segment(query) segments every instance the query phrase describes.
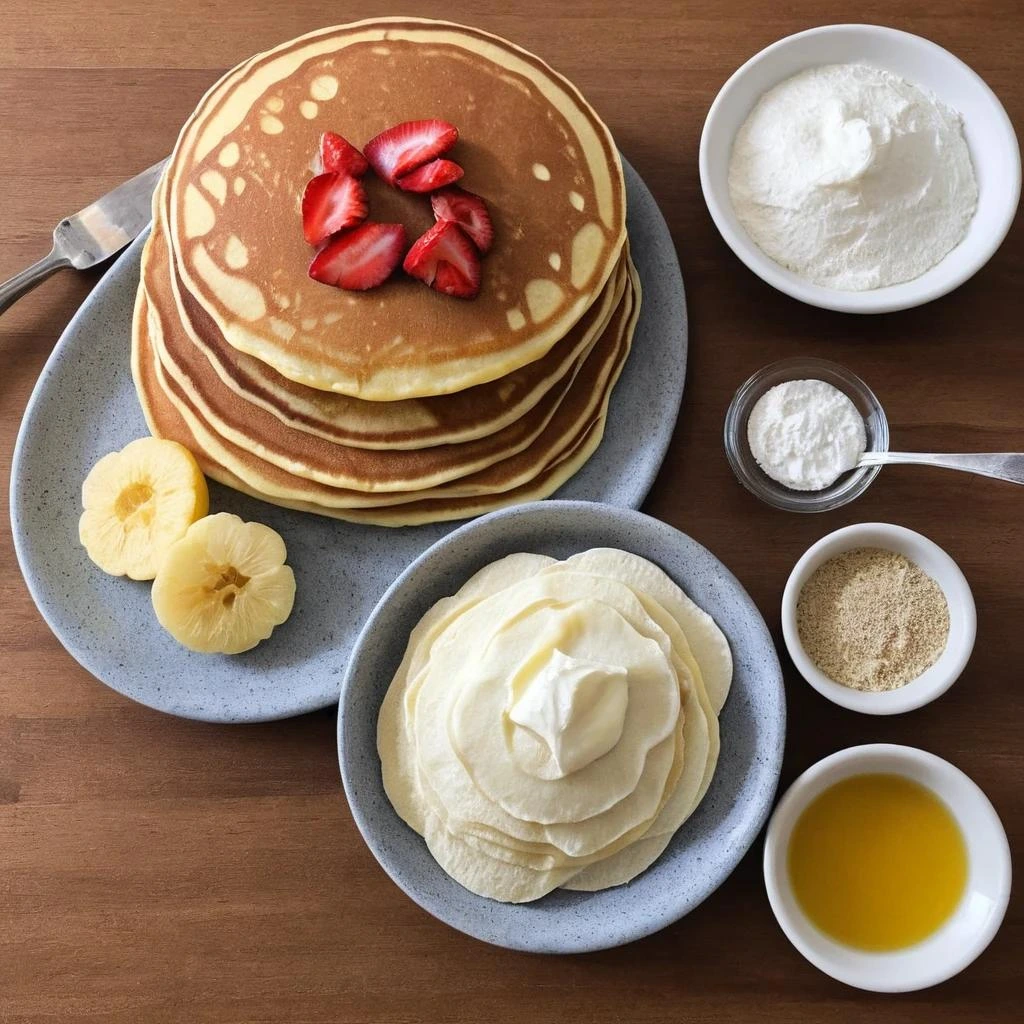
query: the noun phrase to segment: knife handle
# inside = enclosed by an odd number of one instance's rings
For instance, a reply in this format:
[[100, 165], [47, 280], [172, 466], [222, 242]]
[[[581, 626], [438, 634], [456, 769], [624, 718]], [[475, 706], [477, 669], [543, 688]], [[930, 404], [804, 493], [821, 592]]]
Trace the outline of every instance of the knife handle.
[[19, 298], [58, 270], [72, 265], [67, 258], [59, 254], [55, 248], [45, 257], [0, 285], [0, 315], [4, 312]]

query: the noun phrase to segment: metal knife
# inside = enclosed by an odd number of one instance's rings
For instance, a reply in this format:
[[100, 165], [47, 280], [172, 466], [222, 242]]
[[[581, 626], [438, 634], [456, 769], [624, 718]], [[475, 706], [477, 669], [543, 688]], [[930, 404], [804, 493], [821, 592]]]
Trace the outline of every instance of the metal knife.
[[125, 182], [95, 202], [59, 223], [53, 232], [53, 247], [49, 255], [0, 285], [0, 315], [18, 299], [59, 269], [70, 267], [81, 270], [92, 267], [117, 253], [135, 239], [150, 221], [152, 196], [165, 164], [163, 160]]

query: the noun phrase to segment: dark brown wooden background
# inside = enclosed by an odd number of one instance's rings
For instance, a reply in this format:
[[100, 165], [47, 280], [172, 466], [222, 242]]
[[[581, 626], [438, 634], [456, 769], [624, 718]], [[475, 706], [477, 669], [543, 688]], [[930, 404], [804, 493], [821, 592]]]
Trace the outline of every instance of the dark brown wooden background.
[[[895, 720], [862, 717], [825, 703], [786, 664], [790, 722], [783, 785], [819, 757], [852, 743], [881, 740], [918, 744], [958, 763], [990, 794], [1018, 855], [1024, 847], [1024, 492], [1008, 484], [917, 468], [887, 470], [863, 499], [838, 513], [804, 518], [771, 510], [744, 492], [729, 473], [719, 436], [729, 395], [748, 374], [771, 360], [795, 354], [823, 355], [845, 363], [868, 380], [889, 412], [895, 448], [1024, 451], [1024, 236], [1019, 221], [990, 265], [957, 292], [922, 309], [878, 318], [845, 316], [804, 307], [763, 285], [732, 256], [714, 229], [698, 188], [697, 149], [702, 120], [719, 86], [740, 63], [779, 36], [818, 24], [861, 20], [909, 29], [950, 48], [986, 79], [1024, 130], [1024, 13], [1019, 0], [781, 3], [777, 0], [437, 2], [166, 2], [4, 0], [0, 5], [0, 279], [41, 256], [55, 222], [170, 151], [180, 124], [220, 71], [253, 53], [312, 28], [385, 12], [453, 17], [498, 32], [541, 54], [584, 89], [658, 199], [678, 245], [690, 310], [690, 356], [683, 416], [647, 510], [693, 535], [719, 555], [748, 587], [778, 639], [778, 608], [786, 574], [803, 549], [825, 532], [854, 521], [886, 520], [923, 531], [959, 560], [978, 604], [978, 644], [966, 673], [944, 700]], [[482, 945], [435, 922], [392, 885], [363, 846], [338, 783], [332, 712], [264, 726], [227, 728], [176, 720], [133, 704], [97, 683], [63, 651], [36, 612], [16, 567], [3, 487], [0, 547], [0, 1021], [362, 1022], [1010, 1021], [1021, 1009], [1024, 901], [1014, 897], [1004, 927], [988, 951], [960, 977], [932, 991], [899, 997], [868, 996], [834, 983], [803, 961], [777, 928], [763, 892], [758, 842], [730, 880], [697, 911], [653, 938], [607, 953], [567, 958], [519, 955]], [[0, 320], [0, 454], [6, 479], [22, 409], [50, 348], [99, 275], [63, 272]]]

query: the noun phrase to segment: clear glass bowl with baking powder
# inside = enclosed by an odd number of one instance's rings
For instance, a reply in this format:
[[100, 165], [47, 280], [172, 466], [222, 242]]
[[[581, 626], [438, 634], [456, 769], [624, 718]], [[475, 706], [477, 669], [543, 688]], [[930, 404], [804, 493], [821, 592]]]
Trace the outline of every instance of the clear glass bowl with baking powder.
[[843, 366], [826, 360], [807, 357], [796, 357], [772, 363], [751, 376], [736, 392], [727, 411], [724, 429], [724, 444], [729, 463], [740, 483], [763, 501], [783, 510], [808, 513], [829, 511], [841, 507], [861, 495], [878, 475], [881, 466], [861, 468], [845, 473], [830, 487], [813, 491], [793, 490], [775, 481], [762, 470], [751, 452], [747, 437], [747, 427], [749, 416], [756, 402], [772, 387], [791, 380], [814, 379], [823, 380], [847, 394], [865, 420], [866, 452], [887, 452], [889, 444], [889, 427], [884, 411], [877, 398], [864, 381]]

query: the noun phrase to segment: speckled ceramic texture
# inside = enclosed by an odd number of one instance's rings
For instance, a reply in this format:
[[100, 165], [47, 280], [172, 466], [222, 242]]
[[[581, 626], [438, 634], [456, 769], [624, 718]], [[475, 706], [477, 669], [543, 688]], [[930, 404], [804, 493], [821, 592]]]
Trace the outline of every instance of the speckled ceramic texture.
[[[151, 609], [149, 584], [108, 577], [91, 564], [77, 541], [81, 483], [99, 457], [148, 432], [131, 381], [129, 362], [131, 316], [139, 274], [140, 238], [105, 276], [64, 333], [33, 391], [19, 434], [12, 467], [11, 521], [19, 563], [36, 604], [60, 641], [87, 670], [118, 692], [161, 711], [194, 719], [239, 723], [286, 717], [333, 705], [354, 638], [381, 594], [411, 560], [458, 524], [395, 529], [347, 524], [266, 504], [211, 484], [211, 511], [228, 511], [267, 523], [283, 535], [298, 584], [292, 617], [256, 650], [233, 658], [194, 654], [177, 645], [158, 625]], [[687, 339], [685, 298], [674, 247], [658, 207], [639, 177], [627, 166], [630, 239], [645, 294], [633, 351], [612, 397], [605, 440], [586, 466], [559, 491], [562, 496], [639, 507], [652, 484], [671, 437], [683, 389]]]
[[[712, 893], [733, 870], [765, 822], [779, 779], [785, 736], [785, 697], [781, 670], [771, 637], [757, 608], [735, 577], [706, 549], [672, 527], [635, 511], [587, 502], [546, 501], [491, 513], [451, 533], [419, 557], [385, 593], [356, 643], [342, 687], [338, 734], [341, 772], [352, 813], [372, 852], [393, 880], [419, 905], [450, 926], [495, 945], [532, 952], [577, 953], [612, 947], [651, 934], [684, 916]], [[375, 740], [379, 706], [402, 657], [410, 631], [436, 601], [455, 592], [477, 569], [515, 551], [563, 558], [598, 545], [632, 551], [660, 565], [720, 625], [732, 648], [735, 668], [731, 691], [720, 718], [721, 755], [707, 796], [655, 864], [629, 884], [597, 893], [557, 891], [531, 904], [508, 905], [475, 896], [452, 880], [435, 862], [421, 837], [399, 819], [384, 792]], [[684, 952], [680, 958], [680, 971], [686, 971]]]

